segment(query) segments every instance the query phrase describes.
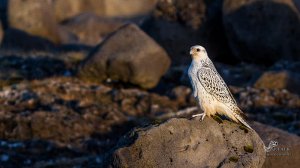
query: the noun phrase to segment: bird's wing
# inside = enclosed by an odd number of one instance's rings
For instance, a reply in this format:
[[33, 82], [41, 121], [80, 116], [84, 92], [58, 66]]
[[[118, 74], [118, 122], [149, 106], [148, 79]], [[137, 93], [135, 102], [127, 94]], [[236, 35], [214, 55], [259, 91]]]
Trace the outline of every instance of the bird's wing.
[[220, 102], [225, 103], [236, 104], [235, 100], [229, 90], [226, 84], [217, 71], [212, 69], [208, 67], [202, 67], [198, 70], [197, 75], [199, 81], [206, 91], [214, 97]]

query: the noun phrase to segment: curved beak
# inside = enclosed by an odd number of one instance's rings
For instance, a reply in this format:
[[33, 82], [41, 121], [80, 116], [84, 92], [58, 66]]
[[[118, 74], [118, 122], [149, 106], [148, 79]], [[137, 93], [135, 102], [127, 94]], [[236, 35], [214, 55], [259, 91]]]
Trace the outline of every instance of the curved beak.
[[190, 55], [194, 54], [193, 53], [193, 52], [194, 51], [190, 50]]
[[194, 54], [193, 53], [193, 47], [191, 47], [190, 50], [190, 55]]

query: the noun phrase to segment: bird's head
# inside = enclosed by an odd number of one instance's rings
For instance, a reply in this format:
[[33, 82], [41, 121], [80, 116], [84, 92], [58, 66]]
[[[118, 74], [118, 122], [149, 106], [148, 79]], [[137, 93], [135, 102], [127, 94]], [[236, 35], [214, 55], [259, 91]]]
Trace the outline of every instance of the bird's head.
[[203, 47], [199, 45], [194, 45], [196, 46], [192, 46], [190, 49], [190, 54], [194, 60], [196, 59], [200, 59], [205, 57], [207, 56], [206, 49]]

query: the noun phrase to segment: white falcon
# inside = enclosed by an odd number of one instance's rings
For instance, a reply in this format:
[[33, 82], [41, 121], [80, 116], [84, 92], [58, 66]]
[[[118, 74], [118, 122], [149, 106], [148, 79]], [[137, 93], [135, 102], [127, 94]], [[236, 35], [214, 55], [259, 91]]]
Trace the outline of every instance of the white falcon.
[[212, 62], [209, 58], [205, 49], [205, 48], [199, 45], [191, 47], [190, 52], [192, 58], [192, 62], [188, 70], [188, 75], [190, 79], [193, 89], [193, 94], [197, 101], [199, 106], [204, 112], [204, 113], [193, 115], [193, 117], [201, 116], [202, 121], [205, 116], [213, 116], [217, 113], [228, 117], [235, 122], [239, 122], [251, 129], [252, 129], [246, 122], [243, 118], [244, 115], [237, 105], [237, 104], [226, 84], [215, 68]]

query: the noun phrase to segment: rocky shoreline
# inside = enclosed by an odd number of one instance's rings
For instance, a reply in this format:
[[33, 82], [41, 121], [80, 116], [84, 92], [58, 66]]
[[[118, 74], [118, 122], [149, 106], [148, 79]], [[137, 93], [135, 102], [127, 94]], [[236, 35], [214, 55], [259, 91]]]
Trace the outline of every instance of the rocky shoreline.
[[[162, 167], [187, 165], [192, 168], [201, 165], [227, 167], [300, 167], [297, 159], [300, 155], [295, 149], [299, 148], [300, 124], [300, 51], [298, 46], [300, 41], [300, 19], [299, 4], [292, 0], [271, 0], [266, 2], [258, 0], [215, 0], [211, 1], [199, 0], [131, 0], [126, 3], [122, 0], [105, 0], [101, 1], [87, 0], [83, 3], [75, 0], [52, 0], [45, 2], [38, 0], [5, 0], [0, 2], [0, 167]], [[196, 44], [203, 45], [214, 62], [218, 71], [228, 85], [238, 104], [248, 117], [247, 119], [257, 132], [252, 132], [221, 117], [214, 120], [209, 117], [202, 122], [189, 118], [194, 114], [199, 113], [186, 72], [191, 59], [188, 53], [189, 47]], [[263, 144], [268, 145], [271, 141], [278, 141], [280, 149], [290, 149], [288, 157], [275, 156], [279, 153], [264, 153]], [[227, 155], [210, 162], [206, 157], [217, 154]], [[214, 144], [221, 152], [213, 149]]]

